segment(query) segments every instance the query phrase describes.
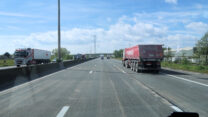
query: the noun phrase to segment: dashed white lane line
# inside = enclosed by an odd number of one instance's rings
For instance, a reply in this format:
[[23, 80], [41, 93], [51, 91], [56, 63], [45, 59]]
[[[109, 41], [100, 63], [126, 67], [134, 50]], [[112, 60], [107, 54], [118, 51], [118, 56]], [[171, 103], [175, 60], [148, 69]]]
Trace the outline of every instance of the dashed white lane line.
[[197, 84], [208, 87], [208, 85], [206, 84], [205, 84], [191, 80], [180, 77], [168, 74], [164, 73], [162, 73], [172, 77], [182, 80], [186, 81]]
[[64, 116], [70, 107], [71, 106], [64, 106], [61, 110], [56, 117], [64, 117]]
[[175, 110], [177, 112], [183, 112], [181, 109], [176, 106], [171, 106], [171, 108]]
[[90, 74], [94, 73], [93, 72], [92, 69], [89, 73]]
[[126, 72], [118, 67], [119, 66], [113, 65], [115, 67], [119, 70], [124, 73], [126, 73]]

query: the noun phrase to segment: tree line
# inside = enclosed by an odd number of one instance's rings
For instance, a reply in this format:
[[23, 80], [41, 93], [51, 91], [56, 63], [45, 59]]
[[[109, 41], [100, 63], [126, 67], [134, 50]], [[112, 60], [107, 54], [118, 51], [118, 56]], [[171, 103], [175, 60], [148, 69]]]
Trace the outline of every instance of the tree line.
[[116, 59], [117, 58], [122, 58], [123, 56], [123, 49], [119, 49], [121, 50], [115, 50], [113, 53]]
[[[65, 48], [61, 48], [61, 57], [64, 61], [65, 60], [73, 59], [73, 57], [74, 56], [70, 55], [70, 51]], [[58, 59], [58, 49], [57, 48], [52, 50], [52, 54], [51, 59]]]
[[193, 49], [193, 50], [195, 57], [200, 58], [201, 58], [201, 59], [202, 64], [204, 64], [208, 65], [208, 32], [206, 32], [204, 36], [199, 40], [198, 41]]

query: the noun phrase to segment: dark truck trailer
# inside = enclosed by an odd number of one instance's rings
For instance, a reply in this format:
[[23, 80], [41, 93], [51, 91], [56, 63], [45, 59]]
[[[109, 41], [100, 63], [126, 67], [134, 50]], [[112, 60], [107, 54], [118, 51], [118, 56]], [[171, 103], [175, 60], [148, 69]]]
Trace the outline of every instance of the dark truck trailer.
[[149, 70], [157, 72], [161, 69], [161, 62], [163, 58], [163, 52], [162, 45], [137, 45], [129, 48], [125, 48], [123, 52], [123, 56], [122, 63], [126, 68], [132, 68], [130, 69], [137, 72], [141, 72], [145, 70]]

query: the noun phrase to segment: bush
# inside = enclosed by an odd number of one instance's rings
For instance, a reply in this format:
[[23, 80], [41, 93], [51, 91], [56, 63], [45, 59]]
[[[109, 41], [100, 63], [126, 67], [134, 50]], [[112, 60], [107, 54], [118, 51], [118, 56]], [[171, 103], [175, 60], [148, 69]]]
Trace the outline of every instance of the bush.
[[200, 65], [195, 68], [198, 70], [204, 70], [205, 68], [206, 67]]
[[181, 63], [186, 65], [191, 63], [190, 62], [187, 58], [184, 58], [181, 62]]
[[166, 67], [174, 69], [179, 69], [184, 70], [197, 72], [204, 73], [208, 73], [208, 66], [200, 65], [195, 65], [190, 63], [189, 61], [186, 63], [186, 61], [182, 61], [185, 63], [187, 64], [182, 64], [181, 65], [182, 62], [177, 64], [172, 62], [173, 63], [163, 62], [161, 63], [162, 67]]
[[73, 59], [73, 56], [71, 55], [67, 55], [63, 58], [66, 60], [70, 60]]

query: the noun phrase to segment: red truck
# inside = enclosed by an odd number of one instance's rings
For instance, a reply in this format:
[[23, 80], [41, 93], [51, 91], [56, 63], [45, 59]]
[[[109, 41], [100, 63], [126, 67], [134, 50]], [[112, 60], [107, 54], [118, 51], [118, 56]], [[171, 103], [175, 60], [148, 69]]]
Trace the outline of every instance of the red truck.
[[163, 52], [162, 45], [137, 45], [129, 48], [125, 48], [123, 52], [123, 56], [122, 63], [126, 68], [131, 68], [132, 71], [141, 72], [145, 70], [150, 70], [155, 72], [158, 73], [161, 68], [161, 62], [163, 58]]

